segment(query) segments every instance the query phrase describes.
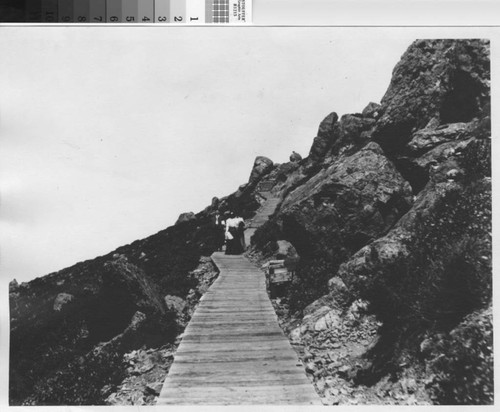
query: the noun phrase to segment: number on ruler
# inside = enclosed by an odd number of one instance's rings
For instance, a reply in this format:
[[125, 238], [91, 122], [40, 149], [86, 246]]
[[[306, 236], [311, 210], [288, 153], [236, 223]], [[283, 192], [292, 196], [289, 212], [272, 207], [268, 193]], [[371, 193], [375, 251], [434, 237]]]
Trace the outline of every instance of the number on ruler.
[[181, 16], [174, 16], [174, 21], [177, 22], [181, 22], [183, 21], [183, 17]]
[[55, 18], [54, 17], [54, 12], [47, 11], [45, 15], [45, 20], [48, 22], [54, 22]]
[[118, 17], [116, 16], [111, 16], [110, 19], [111, 22], [116, 22], [118, 21]]
[[151, 21], [149, 20], [151, 19], [146, 16], [145, 15], [142, 19], [143, 22], [147, 21]]
[[134, 22], [135, 20], [134, 16], [127, 16], [126, 19], [127, 22]]
[[87, 21], [86, 16], [78, 16], [78, 22], [85, 22]]
[[159, 22], [165, 22], [167, 21], [167, 17], [163, 16], [159, 16], [158, 19]]
[[101, 22], [103, 21], [103, 17], [101, 16], [95, 16], [94, 19], [96, 21]]
[[70, 16], [63, 16], [62, 19], [63, 22], [70, 22]]
[[197, 17], [190, 17], [190, 21], [196, 21], [200, 19]]

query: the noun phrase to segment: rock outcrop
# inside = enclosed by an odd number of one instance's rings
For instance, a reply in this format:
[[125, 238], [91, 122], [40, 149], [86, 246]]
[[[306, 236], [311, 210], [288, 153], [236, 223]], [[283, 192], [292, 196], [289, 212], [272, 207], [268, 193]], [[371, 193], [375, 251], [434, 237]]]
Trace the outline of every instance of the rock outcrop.
[[192, 212], [185, 212], [180, 215], [175, 224], [177, 225], [178, 224], [190, 221], [196, 220], [196, 217], [194, 213]]
[[290, 162], [300, 162], [302, 160], [302, 156], [298, 153], [294, 151], [293, 151], [289, 158]]
[[338, 118], [338, 113], [332, 112], [321, 122], [318, 131], [317, 135], [314, 139], [313, 143], [310, 150], [309, 157], [311, 160], [316, 161], [323, 159], [328, 152], [332, 145], [334, 140], [334, 133], [336, 129], [336, 125]]
[[372, 142], [352, 156], [340, 157], [327, 168], [322, 170], [304, 184], [293, 191], [285, 198], [281, 206], [279, 220], [283, 233], [294, 245], [301, 256], [311, 256], [319, 254], [340, 261], [389, 229], [409, 208], [412, 202], [411, 188], [376, 143]]
[[394, 69], [390, 85], [381, 102], [381, 116], [377, 123], [373, 137], [388, 151], [393, 152], [398, 150], [408, 142], [412, 132], [425, 128], [431, 121], [440, 124], [467, 122], [479, 116], [490, 98], [490, 68], [489, 41], [479, 40], [421, 40], [414, 42]]
[[268, 173], [273, 167], [273, 161], [268, 158], [263, 156], [259, 156], [255, 159], [254, 163], [249, 180], [249, 183], [254, 183], [260, 179], [264, 175]]
[[[416, 404], [445, 403], [487, 404], [492, 402], [491, 301], [491, 146], [489, 44], [487, 40], [420, 40], [412, 44], [394, 70], [391, 83], [380, 104], [370, 103], [360, 114], [330, 115], [322, 122], [308, 157], [284, 179], [279, 187], [283, 200], [271, 223], [257, 231], [257, 247], [272, 239], [285, 239], [292, 243], [302, 258], [287, 299], [275, 303], [293, 342], [307, 346], [302, 357], [327, 404], [378, 403]], [[388, 382], [389, 376], [402, 376], [400, 386], [396, 389]], [[357, 387], [365, 391], [363, 396], [354, 396]], [[459, 363], [469, 365], [467, 371], [460, 370]], [[337, 388], [346, 388], [345, 397]]]

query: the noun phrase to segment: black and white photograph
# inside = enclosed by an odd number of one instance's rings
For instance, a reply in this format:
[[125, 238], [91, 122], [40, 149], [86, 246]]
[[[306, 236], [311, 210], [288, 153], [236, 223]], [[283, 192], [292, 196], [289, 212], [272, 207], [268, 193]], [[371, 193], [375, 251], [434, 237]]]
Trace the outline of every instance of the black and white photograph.
[[492, 88], [493, 47], [499, 30], [481, 28], [325, 27], [27, 27], [5, 26], [0, 28], [0, 231], [2, 292], [1, 352], [8, 405], [36, 411], [33, 406], [156, 406], [170, 409], [176, 405], [289, 406], [377, 406], [494, 405], [492, 223]]

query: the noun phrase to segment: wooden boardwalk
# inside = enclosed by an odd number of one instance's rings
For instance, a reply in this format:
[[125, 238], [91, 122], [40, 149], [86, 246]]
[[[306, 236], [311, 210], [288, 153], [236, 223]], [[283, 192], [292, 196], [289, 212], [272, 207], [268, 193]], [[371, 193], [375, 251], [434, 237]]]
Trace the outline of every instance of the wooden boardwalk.
[[260, 404], [317, 405], [322, 404], [306, 374], [303, 366], [278, 324], [276, 315], [267, 294], [264, 274], [243, 256], [228, 256], [219, 251], [211, 256], [220, 271], [219, 277], [205, 294], [186, 329], [157, 402], [158, 405], [174, 404], [195, 405], [223, 404], [242, 405]]

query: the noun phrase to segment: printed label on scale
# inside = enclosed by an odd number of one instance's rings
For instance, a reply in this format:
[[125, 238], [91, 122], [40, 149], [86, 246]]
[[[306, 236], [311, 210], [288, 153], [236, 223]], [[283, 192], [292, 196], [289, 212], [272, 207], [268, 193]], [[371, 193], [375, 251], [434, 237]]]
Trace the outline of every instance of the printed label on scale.
[[230, 10], [229, 23], [234, 23], [247, 22], [247, 16], [246, 1], [244, 0], [230, 0]]

